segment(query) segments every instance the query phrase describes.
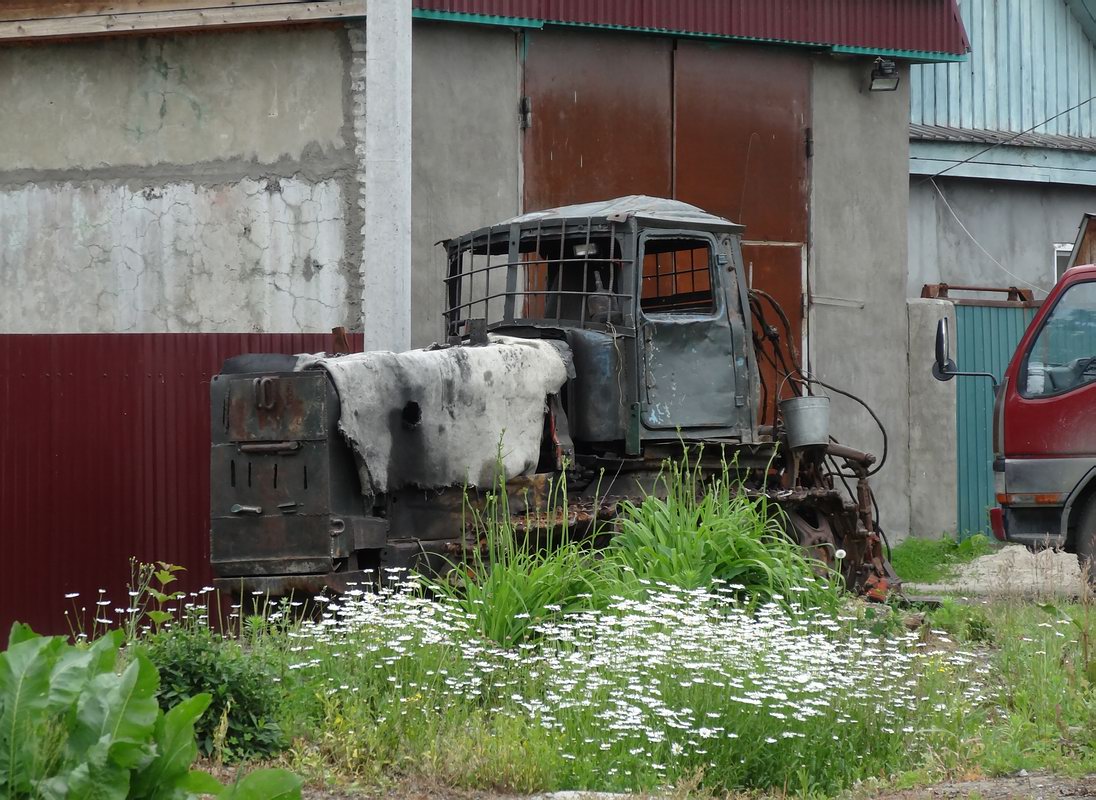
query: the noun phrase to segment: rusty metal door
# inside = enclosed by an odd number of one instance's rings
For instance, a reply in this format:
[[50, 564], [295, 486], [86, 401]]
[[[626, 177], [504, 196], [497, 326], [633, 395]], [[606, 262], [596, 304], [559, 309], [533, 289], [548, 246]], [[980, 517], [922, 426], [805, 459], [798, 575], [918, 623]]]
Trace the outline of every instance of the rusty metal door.
[[[804, 281], [809, 222], [808, 138], [809, 134], [810, 61], [808, 55], [784, 48], [678, 40], [674, 55], [674, 189], [675, 197], [745, 225], [743, 259], [749, 284], [772, 295], [788, 315], [794, 345], [801, 350], [804, 344]], [[768, 390], [764, 399], [771, 415], [780, 376], [762, 362], [762, 379]], [[766, 321], [784, 332], [776, 313], [768, 308]]]
[[672, 39], [578, 31], [538, 31], [525, 35], [524, 93], [531, 104], [531, 124], [524, 134], [524, 205], [530, 210], [633, 194], [671, 196], [672, 130], [672, 105], [671, 88]]
[[[746, 225], [743, 259], [753, 286], [771, 294], [788, 314], [796, 347], [803, 346], [805, 277], [808, 234], [810, 55], [786, 48], [741, 44], [721, 44], [599, 32], [539, 31], [526, 34], [524, 90], [532, 106], [531, 124], [524, 136], [524, 197], [526, 210], [637, 193], [674, 197]], [[762, 370], [771, 409], [778, 377], [766, 367]], [[781, 325], [774, 312], [770, 324]]]

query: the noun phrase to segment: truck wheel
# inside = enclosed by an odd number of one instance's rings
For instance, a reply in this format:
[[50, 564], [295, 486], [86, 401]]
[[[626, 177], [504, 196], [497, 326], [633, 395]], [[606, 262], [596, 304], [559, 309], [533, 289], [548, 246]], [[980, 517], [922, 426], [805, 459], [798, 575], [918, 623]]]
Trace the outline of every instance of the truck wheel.
[[1079, 518], [1074, 537], [1074, 547], [1082, 574], [1087, 580], [1090, 585], [1096, 585], [1096, 497], [1092, 497], [1087, 503]]

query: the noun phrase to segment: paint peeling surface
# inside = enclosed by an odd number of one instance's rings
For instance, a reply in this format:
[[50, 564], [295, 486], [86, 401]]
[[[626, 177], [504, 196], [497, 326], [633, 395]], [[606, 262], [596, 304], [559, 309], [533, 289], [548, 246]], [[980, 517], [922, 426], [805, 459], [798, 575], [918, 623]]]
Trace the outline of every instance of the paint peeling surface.
[[564, 360], [556, 346], [547, 341], [494, 336], [490, 345], [407, 351], [403, 353], [373, 352], [304, 361], [297, 368], [323, 367], [332, 377], [340, 397], [341, 411], [339, 426], [357, 455], [363, 493], [376, 494], [408, 486], [435, 488], [466, 484], [489, 487], [495, 479], [500, 462], [507, 479], [533, 473], [538, 463], [548, 394], [557, 393], [568, 376]]
[[345, 263], [344, 192], [334, 179], [316, 183], [285, 179], [246, 179], [230, 185], [204, 186], [186, 182], [142, 188], [121, 184], [27, 185], [0, 194], [0, 271], [19, 292], [7, 292], [0, 300], [0, 313], [6, 332], [230, 332], [272, 330], [325, 331], [357, 320], [357, 264]]

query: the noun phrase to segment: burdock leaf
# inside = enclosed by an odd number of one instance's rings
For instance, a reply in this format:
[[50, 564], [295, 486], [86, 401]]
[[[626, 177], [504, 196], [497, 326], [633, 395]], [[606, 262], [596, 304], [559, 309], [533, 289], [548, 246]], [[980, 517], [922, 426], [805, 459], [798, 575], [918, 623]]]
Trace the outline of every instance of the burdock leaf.
[[32, 734], [34, 724], [47, 708], [50, 673], [64, 642], [58, 638], [19, 638], [13, 625], [13, 638], [19, 640], [5, 652], [0, 654], [0, 785], [6, 786], [10, 795], [19, 795], [29, 778], [27, 760], [22, 754], [33, 745]]
[[77, 757], [107, 736], [109, 744], [116, 741], [144, 742], [152, 735], [159, 708], [156, 697], [159, 681], [156, 669], [142, 653], [137, 655], [120, 677], [110, 673], [99, 675], [90, 681], [80, 699], [77, 711], [77, 724], [69, 743], [70, 757]]
[[250, 773], [233, 785], [226, 788], [220, 796], [220, 800], [300, 800], [303, 780], [287, 770], [281, 769], [261, 769]]
[[157, 719], [154, 732], [157, 754], [151, 763], [134, 778], [133, 797], [168, 798], [174, 794], [177, 787], [187, 779], [189, 768], [197, 756], [198, 749], [196, 744], [194, 726], [211, 703], [211, 696], [207, 693], [202, 693], [181, 702]]

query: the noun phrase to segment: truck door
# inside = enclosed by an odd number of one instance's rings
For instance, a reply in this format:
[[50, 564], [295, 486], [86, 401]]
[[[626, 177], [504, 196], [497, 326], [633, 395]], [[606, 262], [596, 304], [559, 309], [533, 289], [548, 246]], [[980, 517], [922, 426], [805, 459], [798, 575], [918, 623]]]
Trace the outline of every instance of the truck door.
[[[1092, 423], [1096, 410], [1096, 279], [1067, 284], [1062, 291], [1048, 300], [1050, 308], [1021, 344], [1023, 356], [1015, 368], [1015, 378], [1007, 388], [1004, 413], [1004, 451], [1006, 458], [1067, 459], [1080, 462], [1072, 465], [1083, 474], [1096, 456], [1096, 426]], [[1060, 491], [1068, 491], [1072, 486], [1064, 486]]]
[[714, 238], [694, 232], [647, 233], [641, 238], [640, 303], [643, 373], [641, 420], [647, 429], [664, 430], [730, 427], [736, 422], [736, 393], [732, 330], [719, 283], [721, 271], [716, 269], [717, 251]]

